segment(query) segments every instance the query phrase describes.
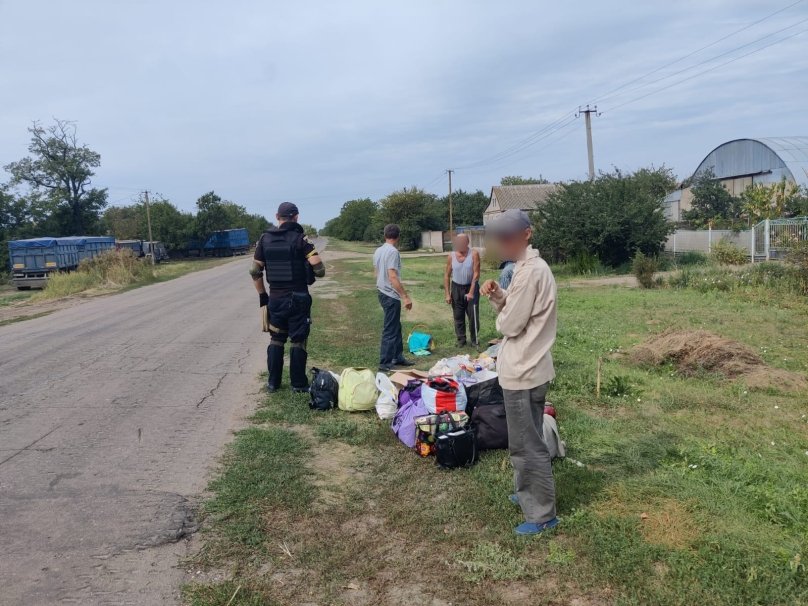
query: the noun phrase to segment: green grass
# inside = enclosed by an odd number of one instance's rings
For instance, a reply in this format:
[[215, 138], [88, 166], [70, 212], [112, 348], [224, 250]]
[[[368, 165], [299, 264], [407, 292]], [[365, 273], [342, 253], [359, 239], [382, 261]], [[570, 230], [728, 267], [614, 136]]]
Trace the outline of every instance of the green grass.
[[[238, 586], [243, 586], [232, 604], [405, 604], [424, 596], [470, 604], [583, 603], [683, 605], [808, 604], [808, 426], [806, 394], [749, 389], [740, 381], [724, 381], [712, 376], [683, 377], [672, 367], [642, 368], [631, 365], [621, 353], [663, 329], [707, 329], [751, 346], [772, 366], [800, 373], [808, 372], [808, 305], [802, 300], [751, 287], [726, 293], [693, 289], [559, 288], [559, 336], [553, 353], [558, 376], [548, 397], [558, 409], [560, 429], [570, 458], [554, 465], [561, 526], [547, 536], [522, 541], [511, 534], [521, 515], [507, 500], [512, 484], [507, 452], [489, 452], [470, 470], [444, 472], [400, 446], [387, 425], [372, 414], [314, 413], [304, 397], [282, 392], [264, 398], [254, 416], [254, 426], [238, 435], [212, 488], [213, 500], [206, 506], [208, 538], [196, 564], [226, 570], [224, 580], [188, 585], [184, 599], [194, 605], [226, 604]], [[365, 258], [335, 261], [333, 276], [349, 293], [336, 299], [315, 299], [309, 362], [332, 370], [376, 364], [381, 314], [373, 286], [372, 269]], [[405, 258], [403, 275], [414, 298], [414, 311], [404, 314], [405, 335], [416, 325], [435, 335], [437, 354], [418, 363], [426, 369], [442, 356], [455, 353], [450, 311], [442, 296], [442, 257]], [[485, 302], [482, 307], [482, 337], [494, 336], [493, 313]], [[604, 389], [600, 400], [595, 395], [597, 359], [602, 357]]]
[[21, 292], [4, 293], [0, 292], [0, 307], [3, 307], [22, 302], [30, 298], [34, 294], [30, 291], [25, 291]]

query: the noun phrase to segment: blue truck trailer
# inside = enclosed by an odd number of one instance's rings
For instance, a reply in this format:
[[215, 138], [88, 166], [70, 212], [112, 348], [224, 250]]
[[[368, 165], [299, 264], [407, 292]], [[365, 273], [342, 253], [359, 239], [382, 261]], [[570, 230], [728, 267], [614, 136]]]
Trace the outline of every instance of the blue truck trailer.
[[203, 248], [205, 256], [215, 256], [219, 257], [228, 256], [242, 255], [247, 253], [250, 245], [248, 233], [246, 228], [232, 229], [217, 231], [210, 236], [205, 243]]
[[9, 241], [8, 246], [12, 277], [12, 284], [22, 291], [34, 287], [44, 287], [50, 274], [59, 271], [70, 271], [76, 268], [82, 260], [93, 258], [107, 251], [115, 249], [115, 238], [103, 236], [80, 236], [76, 237], [46, 237]]

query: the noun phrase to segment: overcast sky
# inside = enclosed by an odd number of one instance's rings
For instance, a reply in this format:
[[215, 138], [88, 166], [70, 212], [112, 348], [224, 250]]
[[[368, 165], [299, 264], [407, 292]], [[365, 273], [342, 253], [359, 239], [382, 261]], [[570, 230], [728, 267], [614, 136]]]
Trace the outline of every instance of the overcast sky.
[[[111, 203], [126, 204], [143, 188], [158, 192], [189, 211], [200, 194], [212, 189], [224, 197], [271, 216], [281, 200], [297, 201], [304, 221], [321, 226], [348, 198], [378, 198], [395, 189], [415, 185], [443, 195], [447, 187], [444, 168], [456, 168], [455, 188], [487, 190], [504, 175], [544, 176], [552, 180], [584, 178], [587, 168], [584, 123], [571, 117], [579, 105], [595, 100], [603, 114], [593, 120], [596, 167], [603, 170], [666, 164], [682, 179], [719, 143], [738, 137], [808, 135], [808, 32], [698, 76], [702, 71], [808, 29], [808, 0], [801, 2], [738, 34], [733, 33], [795, 0], [685, 0], [541, 2], [534, 0], [285, 1], [129, 0], [0, 0], [0, 166], [26, 155], [31, 120], [67, 119], [77, 121], [80, 139], [103, 156], [95, 183], [109, 188]], [[663, 66], [726, 35], [726, 39], [671, 66]], [[537, 132], [532, 147], [514, 147]], [[518, 152], [497, 160], [509, 148]], [[656, 69], [642, 81], [630, 82]]]

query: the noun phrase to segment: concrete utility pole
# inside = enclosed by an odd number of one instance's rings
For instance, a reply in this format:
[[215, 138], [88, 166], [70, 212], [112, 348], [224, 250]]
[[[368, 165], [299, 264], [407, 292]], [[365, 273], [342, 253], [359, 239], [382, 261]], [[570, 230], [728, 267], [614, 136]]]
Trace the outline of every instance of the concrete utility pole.
[[453, 217], [452, 194], [452, 175], [454, 171], [453, 169], [447, 169], [446, 171], [448, 174], [448, 185], [449, 189], [448, 194], [448, 202], [449, 222], [449, 226], [450, 238], [453, 234]]
[[147, 219], [147, 225], [149, 242], [148, 247], [151, 263], [153, 265], [155, 265], [154, 250], [153, 251], [152, 229], [150, 216], [149, 197], [149, 192], [144, 190], [144, 195], [145, 207]]
[[595, 172], [593, 148], [592, 135], [591, 114], [600, 115], [596, 106], [590, 109], [590, 105], [587, 105], [585, 110], [579, 107], [578, 115], [579, 117], [582, 113], [585, 117], [587, 139], [588, 163], [589, 180], [595, 180]]

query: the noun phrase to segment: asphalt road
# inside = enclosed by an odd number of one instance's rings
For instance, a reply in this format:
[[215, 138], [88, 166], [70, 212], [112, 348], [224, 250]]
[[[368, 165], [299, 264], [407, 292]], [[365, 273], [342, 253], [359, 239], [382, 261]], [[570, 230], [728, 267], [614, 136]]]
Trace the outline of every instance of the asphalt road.
[[177, 601], [185, 572], [176, 563], [189, 550], [187, 537], [195, 528], [193, 512], [223, 445], [254, 404], [259, 386], [256, 374], [264, 368], [266, 339], [260, 331], [256, 296], [249, 283], [247, 258], [166, 282], [99, 299], [43, 317], [0, 327], [0, 605], [87, 604], [170, 604]]

